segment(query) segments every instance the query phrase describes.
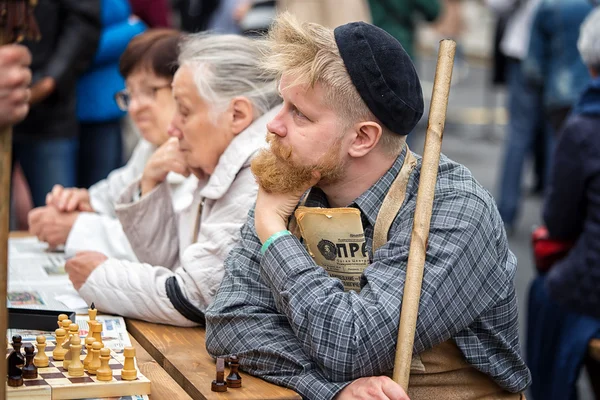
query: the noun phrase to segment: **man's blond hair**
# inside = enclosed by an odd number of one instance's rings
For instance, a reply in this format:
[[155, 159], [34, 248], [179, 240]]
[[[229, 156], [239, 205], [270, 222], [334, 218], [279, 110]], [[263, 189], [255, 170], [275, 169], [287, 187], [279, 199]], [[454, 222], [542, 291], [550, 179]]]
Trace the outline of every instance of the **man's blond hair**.
[[311, 87], [318, 83], [324, 86], [326, 94], [325, 99], [326, 105], [336, 111], [340, 120], [347, 128], [358, 122], [367, 121], [377, 122], [381, 127], [383, 132], [379, 143], [383, 151], [390, 155], [398, 155], [405, 141], [404, 136], [393, 133], [388, 129], [374, 116], [360, 96], [351, 80], [340, 54], [336, 43], [333, 30], [313, 23], [302, 23], [290, 14], [286, 12], [281, 14], [276, 18], [268, 36], [269, 52], [264, 59], [264, 67], [267, 71], [275, 73], [280, 77], [284, 74], [293, 77], [291, 85], [307, 85]]

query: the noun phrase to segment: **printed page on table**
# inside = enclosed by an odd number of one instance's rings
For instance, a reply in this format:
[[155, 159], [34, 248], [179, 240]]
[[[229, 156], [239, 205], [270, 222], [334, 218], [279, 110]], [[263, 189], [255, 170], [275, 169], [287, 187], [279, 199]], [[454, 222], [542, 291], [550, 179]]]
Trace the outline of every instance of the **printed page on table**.
[[84, 311], [88, 308], [85, 302], [73, 287], [64, 269], [66, 258], [62, 251], [48, 251], [48, 245], [37, 240], [37, 238], [29, 237], [25, 238], [9, 238], [9, 258], [8, 262], [9, 270], [8, 294], [7, 303], [8, 307], [33, 309], [58, 310], [70, 309], [76, 311]]

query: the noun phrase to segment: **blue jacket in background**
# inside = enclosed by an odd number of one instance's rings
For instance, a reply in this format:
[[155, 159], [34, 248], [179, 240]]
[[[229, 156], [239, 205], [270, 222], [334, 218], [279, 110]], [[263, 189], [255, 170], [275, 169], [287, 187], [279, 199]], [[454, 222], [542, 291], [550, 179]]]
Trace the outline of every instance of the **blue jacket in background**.
[[544, 88], [544, 106], [548, 110], [566, 107], [571, 107], [577, 100], [581, 92], [590, 79], [589, 73], [581, 58], [577, 48], [577, 43], [581, 23], [593, 8], [592, 4], [587, 0], [542, 0], [534, 17], [531, 34], [529, 50], [523, 65], [525, 76], [533, 83]]
[[593, 79], [582, 94], [571, 115], [566, 122], [556, 147], [552, 169], [552, 174], [544, 206], [544, 220], [551, 237], [556, 239], [577, 240], [565, 258], [553, 265], [547, 276], [547, 286], [551, 297], [557, 302], [580, 314], [585, 314], [600, 318], [600, 78]]
[[128, 0], [102, 0], [102, 22], [103, 26], [99, 46], [94, 58], [92, 66], [80, 79], [77, 86], [77, 115], [79, 122], [100, 122], [114, 120], [122, 117], [125, 113], [118, 108], [114, 99], [114, 94], [125, 87], [124, 79], [119, 72], [119, 58], [132, 38], [147, 29], [142, 21], [131, 16], [131, 10]]

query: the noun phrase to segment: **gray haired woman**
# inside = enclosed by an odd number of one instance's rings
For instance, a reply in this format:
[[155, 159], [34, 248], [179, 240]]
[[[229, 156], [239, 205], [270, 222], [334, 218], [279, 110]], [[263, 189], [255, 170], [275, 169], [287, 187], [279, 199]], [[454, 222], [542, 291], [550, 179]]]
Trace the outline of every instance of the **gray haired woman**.
[[[173, 80], [173, 93], [176, 103], [176, 110], [171, 125], [169, 142], [155, 153], [146, 165], [142, 177], [131, 184], [123, 193], [115, 210], [140, 263], [133, 263], [105, 257], [97, 253], [85, 253], [68, 261], [66, 268], [75, 287], [86, 301], [94, 301], [101, 311], [158, 323], [185, 326], [204, 324], [204, 311], [212, 301], [224, 273], [224, 259], [239, 239], [239, 231], [257, 194], [256, 184], [249, 167], [251, 158], [265, 143], [266, 123], [277, 113], [279, 101], [275, 76], [264, 73], [260, 67], [263, 42], [232, 35], [200, 35], [188, 36], [182, 44], [179, 59], [180, 67]], [[170, 171], [191, 176], [197, 188], [189, 198], [175, 205], [163, 180]]]

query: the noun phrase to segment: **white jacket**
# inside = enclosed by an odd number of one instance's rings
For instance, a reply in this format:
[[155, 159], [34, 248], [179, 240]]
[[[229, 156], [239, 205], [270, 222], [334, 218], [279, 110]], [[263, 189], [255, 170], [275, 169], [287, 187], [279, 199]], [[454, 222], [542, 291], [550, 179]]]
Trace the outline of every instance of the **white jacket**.
[[[102, 180], [90, 187], [89, 192], [91, 204], [95, 212], [81, 212], [75, 221], [67, 238], [65, 249], [66, 256], [71, 256], [80, 251], [98, 251], [108, 256], [131, 261], [137, 261], [137, 257], [130, 245], [115, 212], [115, 205], [120, 195], [129, 184], [140, 177], [148, 160], [157, 148], [145, 139], [140, 139], [126, 165], [111, 172], [106, 179]], [[182, 196], [190, 191], [181, 185], [186, 180], [183, 176], [172, 173], [166, 177], [175, 197]]]
[[[93, 271], [78, 293], [88, 302], [93, 301], [98, 309], [104, 312], [145, 320], [151, 322], [182, 326], [193, 326], [198, 324], [183, 316], [174, 305], [173, 296], [168, 294], [167, 282], [175, 279], [183, 295], [191, 305], [203, 312], [213, 300], [224, 273], [224, 259], [239, 240], [240, 229], [247, 219], [247, 213], [256, 200], [257, 185], [249, 167], [251, 158], [257, 150], [265, 145], [266, 123], [279, 111], [277, 107], [258, 119], [247, 129], [235, 137], [221, 157], [214, 172], [207, 181], [199, 182], [195, 193], [186, 206], [178, 212], [174, 212], [168, 188], [163, 183], [137, 201], [131, 202], [139, 188], [139, 182], [132, 183], [122, 195], [116, 210], [131, 244], [140, 262], [136, 263], [110, 258]], [[203, 201], [197, 241], [192, 243], [199, 207]]]
[[508, 19], [505, 31], [500, 43], [500, 49], [505, 56], [511, 57], [522, 60], [526, 57], [528, 51], [534, 14], [539, 4], [539, 0], [522, 0], [519, 2], [516, 0], [486, 0], [487, 5], [498, 14], [506, 14], [511, 13], [510, 18]]

